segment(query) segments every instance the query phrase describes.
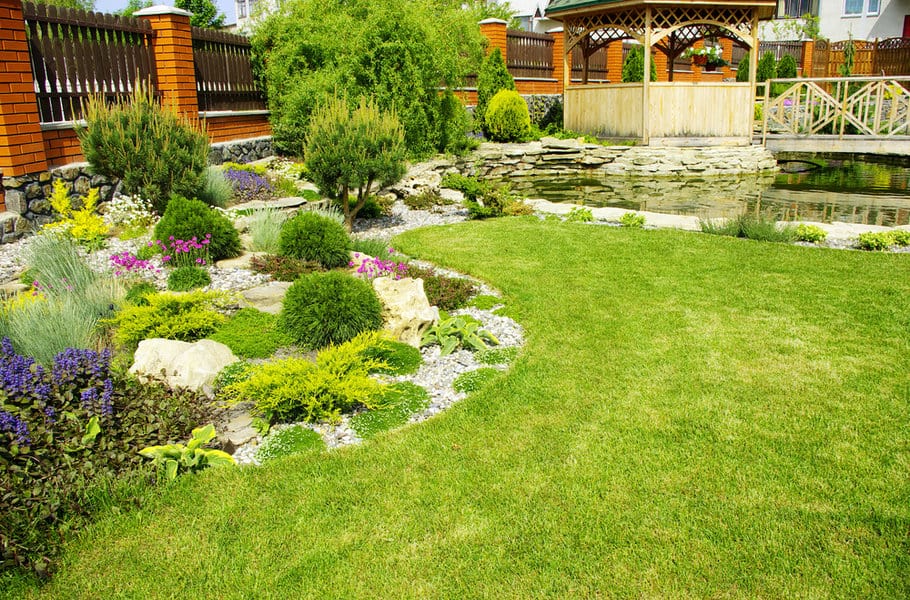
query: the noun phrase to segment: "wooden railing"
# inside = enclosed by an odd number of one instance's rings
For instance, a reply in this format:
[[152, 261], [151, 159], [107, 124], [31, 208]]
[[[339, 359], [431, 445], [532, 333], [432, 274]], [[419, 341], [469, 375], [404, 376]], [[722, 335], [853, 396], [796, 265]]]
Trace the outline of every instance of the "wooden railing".
[[94, 94], [102, 94], [110, 101], [130, 95], [137, 81], [155, 85], [155, 71], [151, 45], [154, 35], [148, 21], [40, 4], [24, 3], [23, 10], [40, 119], [42, 123], [63, 122], [81, 119], [82, 99]]
[[251, 67], [251, 46], [248, 38], [215, 30], [192, 27], [193, 53], [197, 91], [197, 100], [200, 111], [239, 110], [261, 110], [266, 108], [264, 96], [257, 87]]
[[[772, 135], [801, 136], [828, 136], [834, 139], [842, 139], [846, 136], [858, 136], [881, 139], [910, 138], [910, 77], [869, 77], [790, 79], [771, 80], [767, 83], [763, 104], [762, 142]], [[771, 91], [789, 85], [785, 91], [772, 98]]]

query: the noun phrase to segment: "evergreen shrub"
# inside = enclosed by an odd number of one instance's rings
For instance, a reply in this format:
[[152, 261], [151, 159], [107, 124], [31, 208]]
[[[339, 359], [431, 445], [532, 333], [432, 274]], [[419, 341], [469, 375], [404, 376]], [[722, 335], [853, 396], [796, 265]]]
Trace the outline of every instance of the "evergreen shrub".
[[310, 211], [303, 211], [284, 223], [279, 238], [279, 253], [284, 256], [315, 262], [329, 269], [346, 265], [349, 261], [350, 239], [343, 226], [333, 220]]
[[491, 140], [499, 142], [514, 142], [524, 140], [530, 133], [530, 118], [527, 103], [517, 92], [509, 90], [502, 90], [491, 99], [484, 118], [485, 124], [485, 131]]
[[[632, 82], [642, 82], [644, 77], [644, 50], [639, 44], [631, 48], [623, 62], [621, 80], [623, 83]], [[653, 53], [652, 54], [650, 65], [650, 81], [657, 81], [656, 63], [655, 63]]]
[[167, 281], [167, 286], [168, 290], [178, 292], [189, 291], [195, 289], [204, 287], [211, 283], [211, 278], [208, 272], [204, 269], [200, 267], [191, 265], [176, 267], [169, 275]]
[[488, 135], [486, 115], [489, 104], [494, 96], [502, 90], [516, 90], [514, 80], [508, 70], [499, 48], [494, 48], [484, 60], [479, 71], [477, 81], [477, 103], [474, 110], [474, 118], [475, 128], [478, 128]]
[[168, 204], [163, 216], [156, 226], [154, 232], [155, 238], [167, 244], [169, 240], [189, 240], [195, 237], [202, 241], [210, 233], [211, 237], [207, 250], [213, 261], [238, 256], [242, 250], [239, 236], [230, 219], [208, 206], [202, 201], [175, 195]]

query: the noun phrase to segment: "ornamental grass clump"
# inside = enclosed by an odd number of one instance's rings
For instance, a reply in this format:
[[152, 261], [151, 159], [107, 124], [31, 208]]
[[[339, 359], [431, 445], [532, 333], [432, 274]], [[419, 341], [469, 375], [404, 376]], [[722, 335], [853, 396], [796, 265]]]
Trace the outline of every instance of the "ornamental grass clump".
[[259, 252], [265, 252], [274, 254], [278, 252], [280, 248], [279, 242], [282, 228], [288, 217], [286, 213], [278, 209], [270, 207], [264, 207], [254, 211], [248, 220], [249, 233], [252, 240], [252, 250]]
[[350, 239], [343, 226], [331, 219], [309, 211], [303, 211], [284, 223], [279, 238], [279, 249], [281, 255], [318, 263], [328, 269], [344, 266], [349, 262]]
[[305, 348], [315, 349], [346, 342], [363, 332], [378, 330], [382, 325], [382, 306], [370, 283], [341, 272], [307, 274], [297, 279], [287, 291], [280, 315], [281, 325], [294, 342]]

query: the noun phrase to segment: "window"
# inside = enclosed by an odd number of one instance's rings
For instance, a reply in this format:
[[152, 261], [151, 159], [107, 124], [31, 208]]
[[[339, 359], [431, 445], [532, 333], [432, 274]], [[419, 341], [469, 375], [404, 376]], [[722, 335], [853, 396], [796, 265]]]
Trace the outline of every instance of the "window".
[[878, 15], [880, 8], [880, 0], [868, 0], [867, 14], [872, 15]]
[[863, 8], [864, 0], [845, 0], [844, 9], [844, 16], [858, 16], [862, 14]]
[[237, 0], [236, 4], [237, 16], [238, 19], [243, 19], [247, 18], [247, 7], [246, 0]]
[[818, 0], [778, 0], [777, 15], [778, 18], [797, 18], [807, 14], [818, 16]]

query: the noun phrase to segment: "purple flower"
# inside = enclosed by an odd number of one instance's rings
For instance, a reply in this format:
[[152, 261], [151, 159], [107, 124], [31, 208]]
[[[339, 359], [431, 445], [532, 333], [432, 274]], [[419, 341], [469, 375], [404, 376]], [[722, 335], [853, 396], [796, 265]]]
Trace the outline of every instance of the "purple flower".
[[0, 431], [14, 434], [16, 438], [16, 443], [21, 446], [27, 446], [31, 444], [28, 426], [26, 422], [8, 412], [0, 410]]

